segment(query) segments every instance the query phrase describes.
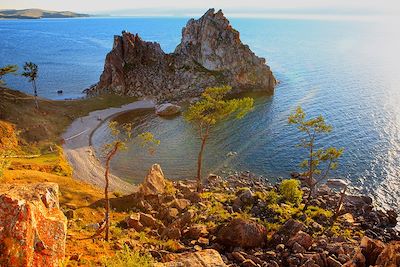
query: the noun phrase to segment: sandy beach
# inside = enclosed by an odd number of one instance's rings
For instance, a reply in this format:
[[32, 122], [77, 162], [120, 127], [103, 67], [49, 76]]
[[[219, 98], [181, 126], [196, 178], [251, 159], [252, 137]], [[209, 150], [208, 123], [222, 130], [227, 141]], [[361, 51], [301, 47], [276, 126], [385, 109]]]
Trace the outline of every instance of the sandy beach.
[[[116, 108], [109, 108], [104, 110], [100, 110], [92, 112], [87, 116], [77, 119], [71, 124], [63, 135], [65, 142], [63, 146], [65, 156], [73, 168], [73, 177], [77, 179], [94, 185], [103, 188], [105, 187], [104, 175], [105, 169], [96, 156], [93, 148], [91, 145], [91, 137], [93, 132], [103, 123], [109, 118], [115, 116], [120, 113], [137, 109], [148, 108], [153, 108], [155, 105], [152, 100], [141, 100]], [[129, 193], [135, 190], [135, 186], [124, 181], [118, 177], [111, 174], [110, 177], [110, 190], [113, 191], [123, 193]]]

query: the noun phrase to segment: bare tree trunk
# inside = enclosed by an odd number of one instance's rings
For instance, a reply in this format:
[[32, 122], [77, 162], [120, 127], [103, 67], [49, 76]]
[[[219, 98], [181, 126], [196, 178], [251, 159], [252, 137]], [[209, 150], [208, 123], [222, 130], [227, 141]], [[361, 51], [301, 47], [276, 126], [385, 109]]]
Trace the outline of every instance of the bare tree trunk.
[[110, 203], [108, 194], [109, 184], [109, 174], [110, 162], [113, 157], [116, 153], [118, 149], [117, 145], [115, 145], [113, 149], [108, 155], [106, 160], [105, 179], [106, 184], [105, 185], [105, 192], [104, 190], [105, 196], [105, 222], [105, 240], [109, 242], [109, 238], [110, 218]]
[[39, 109], [38, 101], [37, 99], [38, 95], [37, 90], [36, 81], [34, 80], [32, 81], [34, 92], [34, 97], [36, 109]]
[[206, 131], [206, 133], [202, 136], [201, 137], [202, 142], [201, 143], [201, 147], [198, 155], [197, 174], [197, 192], [201, 192], [202, 190], [202, 177], [201, 173], [202, 167], [202, 162], [203, 154], [207, 138], [208, 138], [209, 126], [207, 126]]

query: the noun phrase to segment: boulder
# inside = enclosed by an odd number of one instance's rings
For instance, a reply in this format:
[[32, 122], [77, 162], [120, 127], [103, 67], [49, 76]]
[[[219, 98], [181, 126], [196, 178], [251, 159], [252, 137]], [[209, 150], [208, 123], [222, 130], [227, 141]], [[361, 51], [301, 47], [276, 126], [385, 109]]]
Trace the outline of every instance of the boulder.
[[162, 170], [159, 164], [153, 164], [145, 178], [144, 182], [140, 185], [139, 190], [139, 192], [143, 193], [145, 195], [154, 195], [161, 194], [165, 193], [165, 188], [166, 184], [164, 175]]
[[280, 228], [272, 237], [270, 241], [270, 246], [275, 246], [279, 244], [285, 244], [300, 231], [304, 229], [305, 229], [305, 225], [302, 223], [292, 219], [291, 219], [287, 221], [280, 227]]
[[179, 254], [175, 254], [172, 256], [173, 260], [169, 262], [164, 263], [160, 266], [169, 267], [226, 267], [226, 265], [222, 259], [220, 254], [216, 250], [212, 249], [205, 249], [205, 250], [194, 252], [185, 253]]
[[58, 185], [54, 183], [39, 183], [41, 184], [19, 185], [4, 184], [0, 186], [0, 266], [58, 266], [59, 262], [64, 259], [67, 227], [67, 220], [59, 207], [58, 190]]
[[181, 107], [177, 105], [169, 103], [165, 103], [157, 106], [156, 107], [155, 113], [160, 116], [172, 116], [180, 113], [181, 111]]
[[391, 266], [400, 266], [400, 241], [396, 241], [389, 243], [384, 249], [378, 257], [375, 263], [376, 266], [388, 267]]
[[252, 90], [272, 93], [277, 82], [265, 60], [255, 55], [248, 46], [241, 42], [239, 32], [234, 29], [221, 10], [217, 12], [213, 9], [209, 9], [200, 19], [190, 19], [182, 31], [182, 40], [173, 53], [168, 54], [163, 51], [159, 43], [143, 41], [139, 36], [125, 31], [119, 36], [114, 36], [114, 44], [112, 50], [107, 54], [103, 72], [98, 83], [85, 91], [89, 95], [97, 95], [105, 92], [139, 97], [152, 96], [160, 100], [198, 97], [205, 88], [224, 84], [232, 86], [236, 92]]
[[248, 248], [261, 247], [265, 243], [266, 239], [266, 231], [265, 227], [255, 222], [249, 220], [245, 220], [240, 218], [235, 218], [228, 223], [219, 230], [217, 237], [218, 242], [226, 246], [239, 247]]
[[308, 234], [302, 231], [299, 231], [299, 232], [292, 237], [291, 237], [287, 243], [287, 246], [292, 247], [294, 243], [297, 243], [303, 247], [307, 250], [310, 248], [313, 243], [313, 238]]
[[140, 215], [137, 213], [136, 213], [129, 216], [124, 220], [128, 228], [132, 228], [139, 232], [141, 231], [145, 228], [141, 222], [140, 221]]

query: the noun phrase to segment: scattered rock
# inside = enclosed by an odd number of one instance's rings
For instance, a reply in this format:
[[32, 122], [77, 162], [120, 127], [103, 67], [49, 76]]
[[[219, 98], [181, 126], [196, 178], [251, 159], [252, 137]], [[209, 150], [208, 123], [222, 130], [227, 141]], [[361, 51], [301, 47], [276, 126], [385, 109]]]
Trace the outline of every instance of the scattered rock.
[[291, 219], [287, 221], [281, 227], [272, 237], [270, 241], [270, 246], [275, 246], [282, 243], [285, 244], [300, 231], [304, 229], [305, 229], [305, 225], [302, 223], [292, 219]]
[[261, 247], [265, 243], [266, 239], [266, 231], [265, 227], [255, 222], [238, 218], [232, 220], [227, 224], [220, 229], [217, 236], [218, 242], [224, 245], [229, 246], [236, 246], [246, 248], [257, 247]]

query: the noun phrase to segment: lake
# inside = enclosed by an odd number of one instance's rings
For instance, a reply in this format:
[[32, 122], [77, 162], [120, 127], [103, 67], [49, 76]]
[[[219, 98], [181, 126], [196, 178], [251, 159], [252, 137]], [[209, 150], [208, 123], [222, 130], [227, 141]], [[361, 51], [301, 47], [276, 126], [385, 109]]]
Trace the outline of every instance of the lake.
[[[216, 128], [206, 148], [205, 168], [208, 173], [235, 170], [248, 170], [273, 180], [279, 177], [288, 177], [290, 172], [299, 170], [298, 164], [306, 154], [295, 145], [300, 137], [295, 127], [287, 125], [287, 116], [299, 105], [311, 116], [322, 114], [335, 129], [330, 135], [324, 135], [320, 140], [320, 145], [344, 147], [345, 151], [338, 168], [331, 176], [344, 178], [352, 182], [354, 189], [370, 194], [386, 207], [400, 207], [400, 58], [398, 33], [383, 22], [369, 21], [265, 19], [254, 19], [236, 18], [231, 20], [233, 27], [240, 31], [242, 40], [258, 55], [266, 58], [280, 84], [273, 96], [255, 96], [256, 102], [254, 111], [240, 121], [226, 122]], [[180, 40], [182, 26], [186, 24], [187, 18], [90, 18], [86, 19], [56, 19], [0, 21], [0, 65], [11, 64], [22, 64], [26, 61], [32, 61], [39, 65], [39, 95], [53, 99], [81, 97], [82, 90], [97, 82], [102, 71], [106, 53], [112, 48], [113, 34], [120, 34], [122, 30], [139, 33], [144, 40], [159, 42], [166, 53], [173, 51]], [[162, 142], [153, 155], [131, 145], [131, 149], [119, 155], [112, 165], [113, 172], [132, 182], [140, 182], [153, 162], [160, 163], [167, 176], [174, 179], [194, 177], [194, 169], [199, 146], [196, 131], [179, 117], [171, 119], [163, 119], [147, 113], [141, 114], [126, 114], [118, 120], [125, 121], [135, 121], [139, 125], [137, 131], [151, 131]], [[6, 81], [10, 87], [31, 93], [30, 85], [22, 77], [10, 76]], [[103, 125], [93, 136], [98, 150], [104, 142], [110, 140], [108, 129]], [[236, 156], [228, 157], [230, 151], [238, 152]], [[57, 96], [57, 90], [63, 90], [65, 95]]]

